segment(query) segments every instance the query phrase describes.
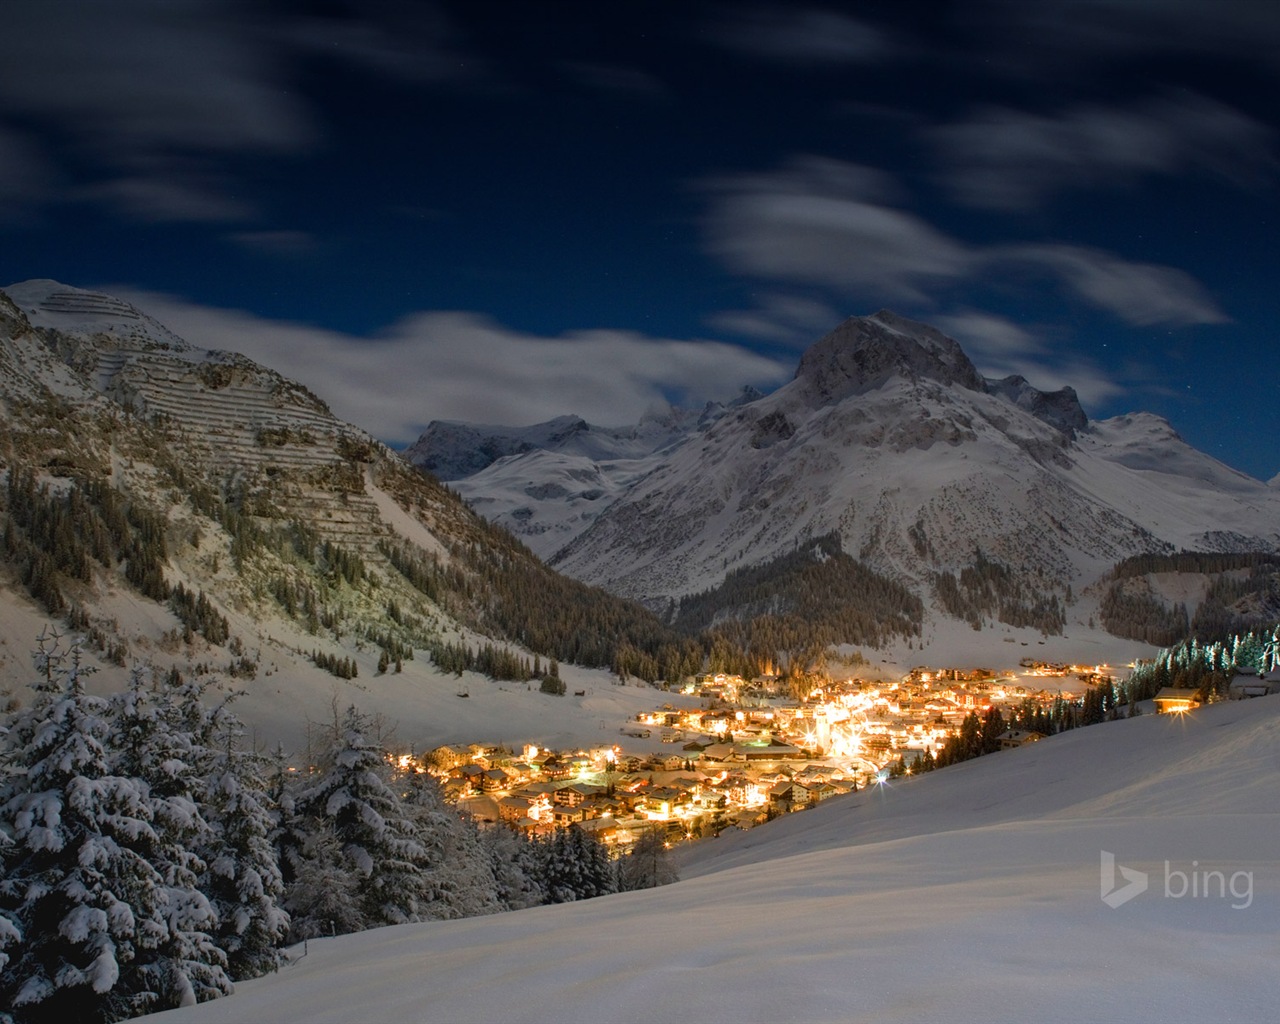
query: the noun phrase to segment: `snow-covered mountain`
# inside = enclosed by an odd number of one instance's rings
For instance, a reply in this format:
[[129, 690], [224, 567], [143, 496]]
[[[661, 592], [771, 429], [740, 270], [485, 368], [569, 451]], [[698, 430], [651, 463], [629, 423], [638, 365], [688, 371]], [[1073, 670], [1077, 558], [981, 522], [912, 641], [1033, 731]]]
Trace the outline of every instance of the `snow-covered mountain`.
[[[338, 419], [306, 388], [236, 353], [206, 351], [174, 335], [144, 312], [112, 297], [41, 279], [0, 291], [0, 446], [5, 474], [0, 496], [7, 549], [0, 585], [0, 701], [25, 695], [36, 636], [49, 627], [87, 637], [85, 656], [100, 666], [103, 689], [119, 684], [132, 663], [151, 662], [159, 671], [214, 672], [245, 693], [237, 706], [264, 738], [283, 739], [296, 751], [308, 722], [331, 715], [330, 704], [352, 701], [401, 725], [406, 742], [548, 737], [585, 715], [598, 727], [579, 668], [564, 668], [585, 695], [570, 708], [525, 686], [476, 685], [474, 698], [459, 705], [456, 694], [481, 677], [454, 665], [446, 673], [431, 662], [440, 646], [492, 643], [521, 657], [569, 657], [548, 650], [566, 637], [527, 616], [564, 598], [590, 615], [614, 601], [610, 637], [633, 618], [615, 599], [558, 577], [442, 487], [365, 432]], [[536, 589], [540, 603], [510, 600], [514, 589]]]
[[927, 597], [940, 573], [956, 573], [975, 564], [977, 552], [1051, 595], [1078, 594], [1119, 559], [1145, 551], [1275, 549], [1280, 542], [1280, 506], [1277, 491], [1191, 448], [1161, 418], [1141, 413], [1090, 423], [1071, 388], [1042, 393], [1020, 377], [984, 380], [957, 343], [932, 327], [885, 312], [849, 319], [805, 352], [792, 382], [728, 413], [652, 457], [614, 491], [603, 491], [590, 518], [563, 525], [539, 499], [549, 474], [564, 468], [536, 451], [511, 457], [495, 470], [454, 483], [484, 515], [512, 516], [510, 504], [520, 486], [528, 521], [550, 521], [544, 532], [573, 538], [551, 556], [551, 565], [571, 575], [654, 604], [716, 586], [733, 568], [765, 562], [807, 539], [838, 531], [844, 550]]
[[1061, 734], [1044, 741], [838, 798], [738, 835], [703, 841], [691, 849], [678, 884], [489, 917], [384, 928], [312, 943], [277, 974], [242, 984], [232, 996], [158, 1017], [175, 1022], [507, 1021], [516, 1022], [675, 1021], [947, 1021], [1272, 1020], [1280, 1000], [1273, 925], [1280, 878], [1274, 823], [1280, 807], [1275, 751], [1280, 739], [1280, 697], [1214, 704], [1186, 716], [1144, 716]]
[[636, 425], [621, 428], [592, 425], [577, 416], [565, 416], [527, 427], [474, 425], [434, 420], [420, 438], [402, 452], [408, 460], [445, 481], [481, 514], [515, 534], [540, 557], [549, 558], [590, 526], [596, 517], [633, 484], [659, 465], [669, 450], [710, 426], [727, 413], [761, 397], [758, 390], [747, 387], [730, 403], [709, 402], [699, 413], [671, 407], [653, 410]]

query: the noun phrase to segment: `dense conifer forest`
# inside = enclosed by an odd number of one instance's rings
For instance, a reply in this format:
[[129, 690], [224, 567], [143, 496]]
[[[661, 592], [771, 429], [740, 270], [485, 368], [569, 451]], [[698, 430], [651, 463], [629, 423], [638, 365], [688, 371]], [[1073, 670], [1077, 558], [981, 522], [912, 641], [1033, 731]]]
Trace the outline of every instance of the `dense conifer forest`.
[[[1118, 563], [1110, 573], [1111, 579], [1100, 606], [1101, 623], [1111, 634], [1163, 646], [1171, 646], [1189, 634], [1204, 642], [1261, 629], [1280, 618], [1280, 556], [1267, 552], [1224, 553], [1183, 552], [1174, 554], [1149, 554], [1134, 556]], [[1153, 592], [1147, 577], [1162, 573], [1191, 574], [1209, 577], [1206, 588], [1192, 615], [1184, 602], [1165, 602]]]
[[[1062, 634], [1065, 623], [1064, 601], [1051, 589], [1038, 590], [1021, 581], [1008, 567], [987, 557], [981, 550], [976, 550], [972, 563], [956, 573], [942, 572], [935, 574], [933, 582], [934, 592], [942, 608], [950, 615], [968, 622], [977, 631], [987, 622], [996, 621], [1016, 627], [1030, 627], [1052, 635]], [[1073, 597], [1068, 586], [1064, 600], [1069, 604]]]
[[188, 681], [175, 671], [157, 679], [138, 667], [127, 690], [107, 699], [88, 694], [80, 649], [43, 634], [37, 641], [34, 698], [26, 708], [0, 717], [0, 1019], [18, 1024], [59, 1021], [108, 1022], [227, 995], [235, 982], [279, 969], [287, 944], [389, 924], [461, 917], [581, 899], [675, 880], [661, 843], [645, 842], [616, 862], [590, 833], [569, 827], [544, 840], [530, 838], [499, 825], [484, 830], [446, 804], [432, 775], [397, 768], [378, 737], [379, 723], [352, 708], [336, 714], [307, 771], [294, 770], [282, 752], [269, 757], [244, 748], [241, 726], [227, 704], [209, 701], [210, 678]]

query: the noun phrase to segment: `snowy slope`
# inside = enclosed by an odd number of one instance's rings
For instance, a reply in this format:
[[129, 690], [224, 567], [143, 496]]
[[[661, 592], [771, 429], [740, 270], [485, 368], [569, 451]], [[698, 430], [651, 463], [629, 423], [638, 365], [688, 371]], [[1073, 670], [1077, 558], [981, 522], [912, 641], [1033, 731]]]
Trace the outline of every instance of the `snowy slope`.
[[639, 457], [598, 461], [586, 455], [540, 449], [501, 458], [474, 475], [452, 482], [453, 489], [477, 512], [514, 533], [537, 555], [546, 560], [591, 526], [597, 516], [635, 483], [661, 463], [662, 456], [656, 453]]
[[[479, 919], [397, 927], [311, 943], [306, 955], [274, 976], [239, 985], [235, 996], [157, 1017], [175, 1021], [505, 1021], [917, 1021], [1274, 1020], [1280, 1001], [1274, 922], [1280, 890], [1280, 854], [1273, 839], [1280, 810], [1280, 698], [1211, 706], [1185, 718], [1149, 716], [1085, 729], [918, 778], [844, 797], [732, 838], [710, 839], [684, 867], [685, 881], [660, 889]], [[1113, 908], [1102, 901], [1104, 852], [1122, 868], [1148, 874], [1148, 890]]]
[[[6, 440], [6, 465], [27, 464], [57, 494], [79, 475], [104, 481], [166, 517], [165, 581], [205, 595], [228, 621], [230, 642], [213, 645], [197, 634], [187, 638], [169, 604], [145, 598], [124, 582], [122, 565], [95, 565], [92, 580], [67, 583], [66, 600], [86, 611], [89, 631], [104, 639], [86, 648], [86, 658], [100, 670], [89, 685], [101, 693], [121, 689], [134, 663], [219, 677], [221, 690], [242, 692], [235, 705], [258, 747], [280, 744], [301, 758], [315, 732], [351, 703], [379, 719], [396, 744], [423, 750], [444, 743], [501, 742], [570, 745], [619, 742], [619, 727], [655, 701], [652, 688], [614, 686], [607, 672], [562, 665], [569, 695], [554, 698], [522, 684], [494, 683], [475, 673], [441, 673], [430, 663], [425, 642], [440, 638], [476, 646], [489, 639], [461, 627], [452, 611], [426, 597], [391, 567], [378, 545], [387, 540], [448, 562], [450, 546], [460, 539], [483, 547], [482, 522], [455, 498], [364, 432], [339, 420], [304, 387], [239, 355], [205, 350], [178, 338], [145, 313], [110, 296], [44, 280], [24, 282], [0, 292], [0, 428]], [[0, 704], [27, 697], [36, 637], [48, 627], [68, 634], [65, 622], [36, 602], [10, 569], [0, 575]], [[360, 589], [336, 583], [286, 541], [254, 543], [240, 565], [224, 508], [241, 512], [264, 532], [306, 528], [314, 550], [327, 541], [361, 556], [367, 581]], [[416, 651], [399, 672], [378, 673], [379, 636], [390, 629], [388, 606], [393, 600], [415, 624], [398, 638]], [[288, 615], [273, 594], [283, 583], [307, 587], [338, 620], [335, 629], [308, 625], [303, 614]], [[358, 677], [344, 680], [316, 666], [313, 652], [352, 660]], [[257, 667], [236, 677], [228, 669], [242, 658]], [[126, 652], [115, 665], [104, 650], [109, 643]]]
[[600, 427], [571, 415], [526, 427], [478, 425], [433, 421], [419, 439], [402, 453], [410, 462], [446, 481], [483, 516], [514, 533], [540, 557], [548, 559], [589, 527], [598, 515], [635, 483], [661, 464], [666, 453], [730, 412], [762, 397], [758, 390], [747, 387], [730, 403], [709, 402], [699, 414], [670, 407], [652, 410], [637, 424], [625, 427]]
[[197, 350], [146, 313], [129, 303], [111, 296], [62, 284], [51, 279], [35, 279], [7, 286], [4, 290], [15, 304], [23, 309], [32, 327], [52, 329], [68, 335], [85, 338], [100, 335], [118, 341], [146, 342], [173, 352], [197, 354]]

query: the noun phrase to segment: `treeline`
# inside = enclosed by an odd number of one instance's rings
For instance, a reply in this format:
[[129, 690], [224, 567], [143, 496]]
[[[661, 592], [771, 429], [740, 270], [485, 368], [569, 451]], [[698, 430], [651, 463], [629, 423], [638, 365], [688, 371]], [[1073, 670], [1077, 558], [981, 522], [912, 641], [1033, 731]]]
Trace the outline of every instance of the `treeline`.
[[[1100, 616], [1103, 627], [1115, 635], [1168, 648], [1189, 635], [1209, 641], [1264, 628], [1280, 618], [1280, 556], [1265, 552], [1229, 553], [1182, 552], [1174, 555], [1140, 555], [1124, 560], [1111, 571], [1114, 578], [1101, 602]], [[1127, 582], [1148, 574], [1165, 572], [1191, 573], [1215, 576], [1192, 617], [1184, 602], [1167, 604], [1148, 591], [1135, 589], [1143, 584]]]
[[1165, 686], [1196, 689], [1201, 700], [1210, 701], [1224, 696], [1231, 680], [1238, 671], [1262, 674], [1280, 669], [1280, 625], [1273, 625], [1264, 629], [1258, 629], [1208, 642], [1192, 636], [1162, 651], [1153, 659], [1139, 663], [1131, 672], [1127, 685], [1140, 688], [1145, 697], [1153, 696]]
[[171, 590], [169, 605], [184, 627], [184, 640], [189, 643], [195, 633], [200, 633], [210, 644], [223, 645], [229, 640], [229, 622], [206, 597], [202, 591], [193, 594], [180, 583]]
[[1270, 559], [1254, 565], [1246, 576], [1238, 578], [1224, 574], [1213, 582], [1197, 609], [1191, 625], [1192, 634], [1204, 641], [1261, 630], [1280, 619], [1280, 561]]
[[[485, 523], [482, 541], [451, 545], [448, 563], [403, 546], [384, 544], [381, 550], [409, 583], [459, 621], [480, 633], [517, 644], [541, 657], [593, 667], [609, 668], [621, 676], [633, 675], [649, 682], [679, 678], [700, 670], [704, 653], [698, 641], [680, 636], [642, 606], [558, 574], [547, 568], [506, 532]], [[502, 662], [502, 655], [486, 655], [481, 648], [468, 654], [463, 645], [437, 643], [429, 647], [434, 662], [446, 672], [475, 667], [475, 659], [488, 658], [500, 663], [498, 678], [525, 680], [538, 675], [531, 667]]]
[[1182, 602], [1169, 607], [1149, 593], [1129, 592], [1123, 581], [1115, 581], [1109, 587], [1100, 604], [1099, 613], [1101, 624], [1112, 635], [1160, 646], [1170, 646], [1189, 634], [1188, 608]]
[[103, 480], [88, 479], [73, 482], [65, 493], [57, 493], [46, 484], [37, 485], [32, 468], [14, 464], [9, 471], [6, 492], [7, 514], [3, 540], [7, 561], [16, 567], [27, 590], [52, 615], [62, 615], [70, 605], [65, 592], [74, 583], [86, 584], [91, 580], [93, 563], [112, 570], [121, 565], [127, 581], [146, 597], [163, 602], [171, 595], [162, 571], [167, 557], [164, 519], [137, 502], [128, 500]]
[[902, 757], [888, 768], [891, 777], [933, 770], [999, 750], [1001, 735], [1011, 728], [1049, 736], [1072, 729], [1140, 715], [1140, 702], [1150, 700], [1166, 687], [1196, 690], [1198, 699], [1205, 703], [1223, 699], [1236, 672], [1266, 673], [1280, 669], [1280, 624], [1266, 628], [1207, 643], [1191, 637], [1161, 651], [1154, 659], [1138, 663], [1122, 683], [1109, 680], [1088, 688], [1080, 700], [1069, 700], [1059, 695], [1048, 708], [1028, 699], [1006, 718], [997, 708], [989, 708], [980, 715], [970, 711], [956, 734], [949, 736], [936, 755], [930, 748], [909, 764]]
[[[1051, 635], [1061, 634], [1065, 624], [1065, 610], [1061, 599], [1053, 592], [1041, 592], [1023, 582], [1006, 566], [990, 559], [978, 548], [971, 564], [962, 568], [958, 574], [939, 572], [933, 577], [933, 589], [940, 605], [950, 615], [968, 622], [976, 630], [981, 629], [985, 620], [991, 619], [1019, 628], [1030, 627]], [[1071, 600], [1070, 587], [1065, 598]]]
[[484, 643], [474, 647], [459, 641], [436, 641], [428, 648], [433, 663], [443, 671], [459, 675], [464, 671], [475, 671], [494, 679], [521, 682], [552, 679], [559, 681], [559, 663], [554, 659], [550, 659], [545, 669], [540, 657], [536, 655], [530, 659], [508, 649], [489, 643]]
[[[791, 616], [813, 622], [817, 633], [835, 629], [847, 643], [878, 647], [886, 638], [918, 636], [923, 615], [923, 603], [907, 588], [879, 574], [843, 551], [839, 533], [831, 532], [760, 565], [730, 571], [721, 585], [680, 600], [674, 619], [676, 626], [686, 633], [699, 633], [728, 618], [743, 621], [761, 618]], [[804, 639], [793, 646], [811, 646]]]
[[1128, 557], [1117, 563], [1110, 572], [1114, 580], [1165, 572], [1213, 574], [1243, 569], [1255, 570], [1261, 568], [1280, 570], [1280, 555], [1268, 552], [1197, 552], [1184, 551], [1170, 554], [1146, 553]]
[[335, 654], [313, 650], [310, 660], [318, 667], [341, 679], [350, 680], [358, 677], [358, 668], [353, 658], [345, 656], [341, 657]]
[[794, 550], [762, 564], [732, 571], [720, 586], [681, 599], [673, 618], [678, 629], [703, 636], [711, 670], [733, 672], [750, 677], [777, 666], [805, 665], [834, 645], [846, 643], [877, 647], [896, 637], [919, 636], [923, 615], [923, 603], [905, 587], [878, 574], [844, 551], [839, 534], [834, 532], [808, 541]]
[[1088, 688], [1082, 698], [1071, 701], [1059, 695], [1048, 708], [1030, 700], [1025, 701], [1006, 717], [998, 708], [989, 707], [980, 715], [976, 712], [968, 713], [956, 733], [948, 737], [936, 755], [930, 747], [909, 764], [902, 758], [890, 765], [888, 774], [892, 777], [931, 771], [1001, 750], [1001, 737], [1010, 730], [1022, 730], [1047, 736], [1124, 717], [1134, 717], [1141, 713], [1137, 702], [1150, 698], [1156, 691], [1147, 692], [1146, 684], [1126, 683], [1118, 686], [1111, 680]]
[[643, 836], [630, 855], [614, 863], [593, 835], [574, 827], [536, 842], [500, 826], [482, 831], [447, 805], [430, 775], [399, 772], [375, 737], [377, 723], [351, 708], [338, 720], [309, 772], [291, 771], [281, 753], [271, 759], [243, 749], [240, 726], [225, 704], [207, 706], [208, 681], [188, 684], [176, 671], [153, 681], [136, 668], [129, 689], [108, 699], [88, 695], [77, 648], [62, 652], [55, 639], [40, 637], [32, 706], [0, 719], [0, 1003], [12, 1024], [52, 1021], [109, 1022], [226, 995], [234, 982], [273, 971], [283, 963], [283, 944], [389, 924], [460, 917], [585, 898], [675, 880], [658, 832]]

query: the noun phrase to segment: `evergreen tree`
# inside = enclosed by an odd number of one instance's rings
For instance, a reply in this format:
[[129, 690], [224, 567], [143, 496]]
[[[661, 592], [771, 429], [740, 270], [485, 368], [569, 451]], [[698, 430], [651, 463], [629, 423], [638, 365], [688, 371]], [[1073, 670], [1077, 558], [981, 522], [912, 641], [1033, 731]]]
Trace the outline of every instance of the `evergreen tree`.
[[595, 836], [576, 826], [571, 826], [558, 832], [544, 848], [543, 878], [548, 901], [552, 903], [570, 902], [617, 892], [617, 880], [606, 850]]
[[213, 830], [202, 852], [206, 867], [201, 883], [218, 914], [217, 943], [226, 952], [230, 976], [236, 981], [259, 976], [279, 968], [282, 956], [279, 946], [288, 931], [289, 918], [282, 905], [284, 884], [272, 837], [274, 827], [262, 757], [239, 748], [241, 729], [238, 720], [223, 708], [216, 714], [222, 741], [209, 754], [202, 797], [203, 811]]
[[630, 853], [617, 863], [618, 889], [624, 891], [650, 888], [678, 881], [678, 873], [668, 857], [665, 840], [661, 830], [655, 827], [645, 831], [636, 842]]
[[8, 837], [0, 880], [0, 915], [6, 920], [5, 935], [22, 934], [0, 974], [0, 1003], [17, 1022], [120, 1020], [171, 1004], [153, 985], [167, 980], [141, 974], [135, 965], [150, 963], [170, 938], [164, 879], [151, 863], [158, 844], [148, 791], [142, 782], [115, 774], [108, 757], [108, 704], [86, 693], [77, 647], [62, 653], [54, 636], [39, 638], [37, 695], [29, 709], [16, 715], [7, 736], [0, 785], [0, 831]]
[[141, 783], [145, 790], [155, 841], [150, 853], [150, 864], [161, 874], [168, 934], [158, 947], [140, 956], [134, 968], [161, 998], [161, 1006], [176, 1006], [231, 993], [231, 982], [226, 973], [226, 954], [215, 944], [218, 916], [199, 885], [206, 866], [196, 851], [208, 842], [213, 832], [197, 807], [196, 794], [200, 788], [198, 731], [204, 714], [196, 693], [184, 692], [181, 682], [169, 676], [150, 694], [145, 687], [150, 674], [140, 666], [133, 671], [128, 689], [110, 699], [112, 756], [115, 773]]
[[495, 895], [503, 909], [514, 910], [542, 904], [548, 902], [541, 874], [541, 855], [538, 843], [506, 827], [498, 826], [480, 831], [480, 846], [487, 856], [495, 882]]
[[285, 904], [291, 916], [291, 935], [295, 940], [350, 933], [370, 927], [361, 907], [358, 876], [353, 872], [335, 833], [331, 829], [320, 828], [304, 837], [296, 852], [294, 877], [286, 891]]
[[429, 773], [413, 771], [404, 776], [406, 809], [417, 826], [421, 842], [427, 854], [424, 866], [424, 892], [420, 916], [425, 919], [445, 919], [484, 915], [503, 909], [497, 895], [497, 885], [489, 856], [481, 844], [479, 832], [471, 818], [460, 814], [445, 804], [438, 782]]
[[[391, 782], [391, 768], [381, 748], [365, 737], [371, 723], [353, 707], [339, 725], [320, 777], [297, 796], [295, 810], [302, 817], [308, 838], [303, 845], [298, 877], [313, 884], [317, 876], [346, 871], [355, 881], [354, 915], [347, 923], [367, 927], [419, 920], [425, 894], [424, 872], [429, 861], [416, 824]], [[304, 900], [305, 887], [295, 887], [286, 902], [301, 934], [313, 926], [316, 908]], [[317, 858], [336, 857], [333, 865], [315, 863]], [[334, 843], [325, 842], [324, 832], [331, 833]]]

